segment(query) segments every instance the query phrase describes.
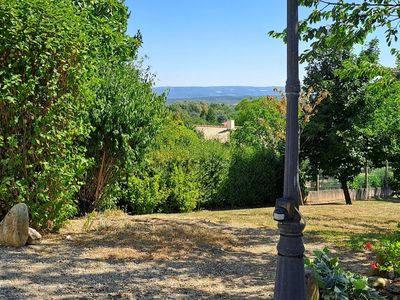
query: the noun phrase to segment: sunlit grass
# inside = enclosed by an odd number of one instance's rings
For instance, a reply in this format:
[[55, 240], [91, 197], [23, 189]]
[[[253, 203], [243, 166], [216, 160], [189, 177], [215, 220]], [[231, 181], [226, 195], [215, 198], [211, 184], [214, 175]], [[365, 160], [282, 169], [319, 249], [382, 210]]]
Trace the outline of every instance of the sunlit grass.
[[[229, 249], [236, 246], [237, 239], [232, 228], [250, 228], [264, 230], [270, 235], [275, 235], [277, 227], [272, 218], [273, 207], [265, 208], [212, 211], [206, 210], [183, 214], [162, 214], [135, 216], [130, 216], [120, 211], [108, 211], [72, 221], [61, 232], [65, 235], [72, 235], [74, 242], [89, 249], [82, 256], [100, 259], [143, 259], [148, 260], [170, 258], [180, 258], [192, 255], [194, 251], [201, 249]], [[399, 221], [400, 211], [400, 202], [392, 201], [371, 200], [369, 201], [358, 201], [351, 205], [328, 205], [302, 206], [301, 211], [307, 224], [304, 234], [306, 243], [311, 242], [333, 244], [338, 247], [359, 248], [365, 240], [372, 240], [378, 236], [393, 231]], [[228, 231], [225, 226], [230, 226]]]

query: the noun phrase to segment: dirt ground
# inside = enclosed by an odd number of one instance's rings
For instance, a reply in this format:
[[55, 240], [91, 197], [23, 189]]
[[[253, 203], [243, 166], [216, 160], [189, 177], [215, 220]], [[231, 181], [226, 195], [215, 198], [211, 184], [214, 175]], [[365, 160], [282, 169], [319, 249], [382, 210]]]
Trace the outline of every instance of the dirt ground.
[[[40, 245], [34, 245], [17, 249], [0, 247], [0, 299], [272, 299], [276, 262], [277, 229], [271, 220], [272, 208], [215, 212], [203, 212], [181, 215], [128, 216], [119, 212], [112, 212], [73, 221], [58, 234], [46, 235]], [[341, 218], [346, 221], [337, 223], [343, 228], [345, 223], [356, 232], [355, 224], [360, 224], [360, 231], [365, 231], [364, 226], [376, 214], [375, 209], [386, 210], [390, 216], [374, 227], [377, 231], [394, 227], [400, 211], [400, 203], [377, 203], [363, 210], [362, 217], [352, 222], [348, 220], [362, 206], [351, 208], [341, 205], [302, 209], [312, 222], [321, 222], [320, 227], [311, 226], [315, 232], [325, 229], [331, 233], [333, 226], [329, 225]], [[365, 254], [339, 248], [338, 243], [324, 239], [322, 235], [308, 235], [305, 231], [306, 250], [308, 255], [315, 249], [327, 246], [340, 258], [344, 268], [366, 274], [371, 259]], [[329, 213], [336, 214], [325, 224]], [[321, 219], [312, 218], [320, 212]]]

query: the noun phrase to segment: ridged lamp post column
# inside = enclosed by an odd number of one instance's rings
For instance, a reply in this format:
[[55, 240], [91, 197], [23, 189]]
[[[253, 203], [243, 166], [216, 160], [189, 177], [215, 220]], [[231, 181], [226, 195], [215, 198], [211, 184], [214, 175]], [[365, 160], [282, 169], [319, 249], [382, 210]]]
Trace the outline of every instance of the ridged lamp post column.
[[286, 94], [287, 104], [286, 127], [285, 163], [284, 180], [284, 189], [283, 198], [277, 199], [274, 214], [274, 219], [278, 222], [278, 226], [280, 235], [277, 247], [278, 253], [274, 297], [277, 300], [306, 300], [304, 273], [304, 248], [302, 235], [305, 225], [301, 217], [299, 210], [299, 189], [298, 185], [299, 167], [299, 136], [298, 107], [300, 90], [299, 73], [299, 54], [298, 47], [299, 43], [298, 24], [298, 0], [287, 0], [287, 71]]

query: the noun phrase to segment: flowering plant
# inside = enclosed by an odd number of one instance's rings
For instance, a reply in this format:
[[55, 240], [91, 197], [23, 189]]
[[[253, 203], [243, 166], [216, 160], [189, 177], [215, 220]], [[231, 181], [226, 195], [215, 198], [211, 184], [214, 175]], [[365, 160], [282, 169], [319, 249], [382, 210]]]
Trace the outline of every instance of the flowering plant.
[[[396, 230], [393, 234], [381, 237], [379, 240], [374, 243], [369, 241], [364, 243], [363, 247], [365, 250], [374, 252], [376, 255], [376, 260], [371, 262], [370, 266], [372, 270], [384, 271], [389, 272], [393, 272], [395, 277], [400, 276], [400, 230]], [[397, 227], [400, 229], [400, 222]]]
[[364, 249], [367, 250], [371, 251], [373, 248], [373, 244], [370, 242], [366, 242], [363, 246]]

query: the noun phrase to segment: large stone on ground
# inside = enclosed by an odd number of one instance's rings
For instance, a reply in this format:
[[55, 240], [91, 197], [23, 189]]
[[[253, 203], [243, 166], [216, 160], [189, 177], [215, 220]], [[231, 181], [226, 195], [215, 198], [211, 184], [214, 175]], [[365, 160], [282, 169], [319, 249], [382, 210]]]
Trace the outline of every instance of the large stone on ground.
[[5, 217], [0, 224], [0, 245], [18, 247], [24, 246], [27, 242], [29, 229], [29, 219], [28, 208], [25, 203], [20, 203], [11, 208], [11, 209]]
[[27, 242], [25, 242], [29, 245], [41, 244], [42, 235], [34, 229], [29, 227], [28, 236]]

